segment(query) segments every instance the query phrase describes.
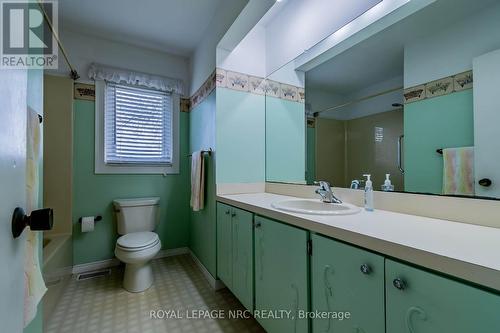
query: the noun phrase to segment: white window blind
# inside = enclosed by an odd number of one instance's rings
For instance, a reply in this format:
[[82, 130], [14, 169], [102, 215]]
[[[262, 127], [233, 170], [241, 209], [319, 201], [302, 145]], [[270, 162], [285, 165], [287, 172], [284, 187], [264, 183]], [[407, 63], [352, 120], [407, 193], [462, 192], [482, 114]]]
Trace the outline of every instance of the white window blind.
[[171, 93], [111, 83], [107, 83], [105, 88], [104, 133], [105, 148], [104, 157], [106, 164], [172, 164], [173, 130], [172, 132], [173, 114]]

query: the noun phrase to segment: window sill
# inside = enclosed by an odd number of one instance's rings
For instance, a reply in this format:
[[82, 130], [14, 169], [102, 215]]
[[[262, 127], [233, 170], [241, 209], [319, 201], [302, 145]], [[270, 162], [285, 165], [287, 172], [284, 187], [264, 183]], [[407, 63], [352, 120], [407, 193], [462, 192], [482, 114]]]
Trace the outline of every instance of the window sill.
[[99, 164], [95, 164], [95, 174], [160, 174], [164, 175], [171, 174], [179, 174], [179, 169], [178, 165], [160, 165], [156, 166], [148, 165], [119, 165]]

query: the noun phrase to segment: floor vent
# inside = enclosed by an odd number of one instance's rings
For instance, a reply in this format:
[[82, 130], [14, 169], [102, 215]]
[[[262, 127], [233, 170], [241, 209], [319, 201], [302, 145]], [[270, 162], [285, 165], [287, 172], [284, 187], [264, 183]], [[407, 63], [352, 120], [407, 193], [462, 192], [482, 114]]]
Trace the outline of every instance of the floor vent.
[[111, 270], [110, 269], [106, 269], [106, 270], [97, 271], [89, 272], [78, 274], [76, 280], [78, 281], [87, 280], [89, 279], [101, 277], [108, 276], [111, 274]]

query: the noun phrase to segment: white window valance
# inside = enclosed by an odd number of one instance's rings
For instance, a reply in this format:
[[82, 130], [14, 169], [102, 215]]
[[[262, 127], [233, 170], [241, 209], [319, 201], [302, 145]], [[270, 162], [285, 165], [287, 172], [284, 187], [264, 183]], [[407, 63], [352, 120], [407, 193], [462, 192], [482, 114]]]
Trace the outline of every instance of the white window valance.
[[88, 75], [90, 79], [97, 80], [101, 80], [114, 83], [121, 84], [139, 85], [145, 87], [168, 92], [184, 95], [184, 86], [182, 80], [138, 72], [92, 63], [90, 66]]

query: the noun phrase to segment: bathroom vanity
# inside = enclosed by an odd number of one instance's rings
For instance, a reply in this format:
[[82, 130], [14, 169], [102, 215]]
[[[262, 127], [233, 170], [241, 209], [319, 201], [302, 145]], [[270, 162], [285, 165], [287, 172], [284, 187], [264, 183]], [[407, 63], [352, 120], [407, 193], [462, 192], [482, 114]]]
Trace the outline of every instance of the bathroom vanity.
[[[273, 207], [273, 203], [298, 198], [268, 193], [219, 195], [217, 206], [217, 248], [218, 276], [247, 309], [259, 315], [264, 311], [285, 311], [282, 318], [256, 318], [268, 332], [384, 332], [392, 333], [495, 332], [500, 330], [500, 263], [498, 256], [499, 229], [421, 217], [378, 210], [342, 216], [328, 215], [311, 215], [287, 212]], [[311, 318], [303, 318], [306, 312]]]

